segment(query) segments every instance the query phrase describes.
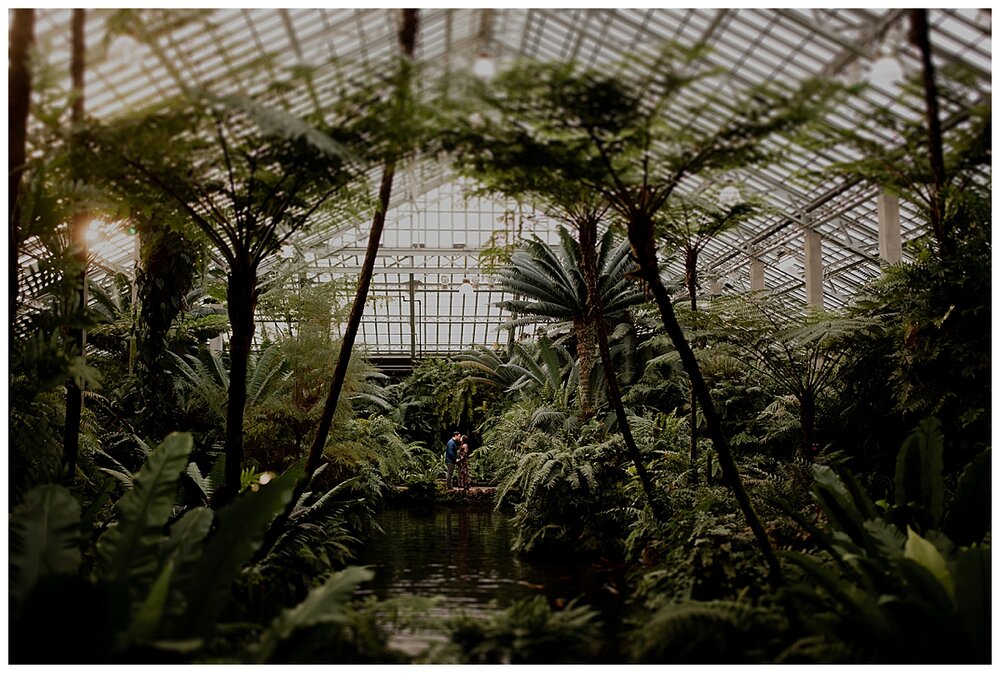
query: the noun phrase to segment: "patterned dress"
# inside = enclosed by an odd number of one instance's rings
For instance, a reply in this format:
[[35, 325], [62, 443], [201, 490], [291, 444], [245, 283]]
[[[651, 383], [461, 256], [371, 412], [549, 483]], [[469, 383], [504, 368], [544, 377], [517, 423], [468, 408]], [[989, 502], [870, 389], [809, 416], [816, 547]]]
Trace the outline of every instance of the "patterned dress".
[[466, 491], [470, 488], [469, 465], [469, 448], [468, 444], [462, 444], [459, 449], [457, 463], [459, 470], [458, 486]]

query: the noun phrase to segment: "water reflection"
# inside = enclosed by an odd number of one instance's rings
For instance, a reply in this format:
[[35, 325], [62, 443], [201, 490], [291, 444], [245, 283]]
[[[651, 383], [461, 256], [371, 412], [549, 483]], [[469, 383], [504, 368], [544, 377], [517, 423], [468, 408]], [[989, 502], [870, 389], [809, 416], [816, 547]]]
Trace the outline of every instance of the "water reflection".
[[505, 607], [517, 599], [534, 595], [539, 590], [528, 586], [531, 572], [510, 550], [512, 535], [508, 517], [486, 508], [448, 508], [425, 512], [409, 510], [386, 510], [379, 515], [378, 521], [385, 533], [374, 535], [359, 559], [359, 563], [373, 566], [377, 575], [369, 585], [369, 590], [381, 599], [405, 596], [441, 596], [440, 609], [451, 612], [462, 608], [474, 612]]
[[[382, 511], [377, 519], [385, 534], [374, 533], [358, 560], [359, 564], [372, 566], [377, 576], [358, 593], [377, 596], [381, 600], [413, 596], [439, 599], [425, 616], [434, 621], [462, 612], [480, 615], [501, 610], [517, 600], [543, 594], [552, 605], [560, 606], [574, 598], [601, 608], [618, 599], [607, 573], [587, 562], [582, 562], [569, 549], [563, 558], [525, 561], [510, 550], [515, 535], [507, 515], [480, 505], [456, 508], [440, 508], [429, 511], [395, 509]], [[411, 633], [394, 635], [392, 646], [412, 654], [441, 636]]]

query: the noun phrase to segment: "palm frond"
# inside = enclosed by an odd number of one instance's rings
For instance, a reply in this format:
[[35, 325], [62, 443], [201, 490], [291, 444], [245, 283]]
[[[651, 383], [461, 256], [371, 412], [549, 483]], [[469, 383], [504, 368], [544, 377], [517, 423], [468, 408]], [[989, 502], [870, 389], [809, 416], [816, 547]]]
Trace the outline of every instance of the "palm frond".
[[252, 356], [249, 365], [249, 379], [247, 387], [247, 406], [251, 407], [261, 402], [268, 389], [269, 384], [273, 381], [287, 378], [286, 365], [281, 350], [280, 344], [276, 343], [271, 345], [258, 355]]

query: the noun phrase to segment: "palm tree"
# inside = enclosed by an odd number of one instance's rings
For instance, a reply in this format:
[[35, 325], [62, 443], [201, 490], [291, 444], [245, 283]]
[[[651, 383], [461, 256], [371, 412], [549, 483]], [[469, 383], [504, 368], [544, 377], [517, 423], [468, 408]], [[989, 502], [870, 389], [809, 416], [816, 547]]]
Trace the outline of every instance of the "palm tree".
[[632, 266], [627, 242], [615, 243], [610, 228], [601, 240], [597, 255], [598, 277], [597, 285], [604, 311], [601, 316], [589, 310], [587, 287], [582, 266], [582, 248], [565, 227], [559, 227], [559, 246], [550, 246], [536, 236], [526, 243], [524, 249], [514, 252], [509, 265], [498, 272], [499, 283], [504, 289], [521, 298], [502, 301], [497, 305], [522, 317], [510, 321], [514, 324], [537, 323], [540, 318], [559, 321], [557, 331], [563, 324], [571, 328], [576, 338], [576, 354], [579, 370], [579, 405], [583, 416], [593, 415], [591, 386], [597, 335], [597, 320], [611, 321], [622, 317], [630, 308], [642, 302], [641, 291], [626, 277]]

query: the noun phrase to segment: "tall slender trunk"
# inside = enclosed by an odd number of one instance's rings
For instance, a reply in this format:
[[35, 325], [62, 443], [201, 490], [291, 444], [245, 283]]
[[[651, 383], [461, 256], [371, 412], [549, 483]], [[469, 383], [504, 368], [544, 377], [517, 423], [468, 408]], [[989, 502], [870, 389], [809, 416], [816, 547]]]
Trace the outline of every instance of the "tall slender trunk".
[[[68, 304], [70, 311], [74, 310], [78, 302], [80, 314], [85, 314], [87, 307], [87, 247], [86, 232], [90, 218], [88, 212], [74, 212], [70, 224], [70, 235], [73, 260], [71, 271], [74, 277], [72, 296]], [[71, 66], [72, 94], [71, 123], [75, 130], [84, 120], [85, 13], [85, 9], [73, 9], [71, 24]], [[63, 472], [65, 480], [70, 484], [74, 480], [79, 452], [79, 436], [83, 405], [83, 390], [72, 377], [67, 383], [66, 412], [63, 442]], [[86, 333], [83, 327], [75, 327], [69, 330], [70, 344], [82, 358], [86, 358]], [[78, 157], [73, 157], [72, 170], [78, 180], [83, 180], [83, 168]]]
[[655, 518], [661, 522], [665, 521], [664, 507], [660, 499], [656, 497], [655, 488], [643, 462], [641, 454], [631, 432], [610, 351], [607, 323], [605, 319], [602, 299], [599, 290], [596, 248], [597, 236], [597, 218], [584, 218], [579, 223], [579, 241], [581, 249], [581, 259], [587, 295], [586, 299], [589, 316], [596, 329], [598, 348], [604, 372], [604, 378], [607, 384], [609, 400], [614, 410], [627, 452], [636, 470], [641, 486]]
[[706, 429], [716, 451], [724, 477], [735, 497], [758, 543], [768, 565], [771, 582], [776, 585], [783, 584], [781, 568], [768, 536], [754, 510], [742, 481], [728, 442], [723, 432], [706, 384], [695, 356], [684, 335], [673, 309], [669, 292], [660, 280], [651, 218], [642, 213], [636, 213], [628, 221], [628, 236], [640, 268], [640, 276], [652, 293], [659, 309], [664, 326], [679, 354], [692, 386], [701, 405], [706, 422]]
[[[345, 331], [325, 404], [307, 460], [303, 477], [297, 483], [292, 497], [287, 507], [272, 524], [255, 558], [263, 558], [276, 542], [296, 503], [307, 488], [322, 459], [323, 452], [345, 379], [350, 359], [371, 283], [374, 267], [390, 201], [396, 165], [396, 156], [390, 155], [385, 162], [380, 186], [378, 207], [374, 216], [356, 293]], [[418, 14], [416, 9], [404, 9], [398, 38], [402, 53], [409, 59], [413, 57], [418, 26]], [[398, 117], [385, 122], [396, 125], [402, 124], [403, 120]]]
[[374, 215], [361, 273], [359, 277], [357, 290], [344, 334], [322, 415], [309, 452], [305, 470], [307, 475], [311, 475], [320, 465], [325, 445], [343, 386], [370, 287], [379, 244], [384, 227], [395, 171], [395, 162], [390, 160], [384, 167], [380, 186], [378, 211]]
[[[375, 263], [389, 205], [396, 166], [396, 157], [390, 157], [385, 162], [379, 193], [379, 204], [373, 220], [357, 290], [347, 324], [323, 413], [306, 464], [306, 476], [310, 476], [320, 464], [325, 444], [343, 385], [371, 282]], [[398, 37], [402, 52], [408, 59], [413, 57], [418, 22], [416, 9], [404, 9], [402, 25]], [[398, 125], [402, 119], [385, 120]]]
[[944, 256], [950, 256], [954, 251], [954, 242], [944, 220], [944, 197], [945, 171], [943, 155], [943, 143], [938, 98], [927, 17], [927, 9], [910, 9], [911, 29], [911, 40], [920, 52], [923, 69], [923, 79], [927, 124], [930, 165], [933, 182], [930, 186], [930, 218], [933, 231]]
[[[698, 483], [698, 421], [697, 398], [693, 385], [690, 392], [690, 455], [691, 483]], [[689, 247], [685, 252], [685, 277], [693, 319], [697, 312], [697, 249]], [[710, 468], [707, 473], [710, 475]]]
[[30, 105], [31, 83], [31, 73], [29, 65], [29, 49], [34, 40], [34, 9], [14, 9], [10, 32], [9, 65], [8, 167], [9, 175], [8, 197], [9, 203], [9, 249], [8, 254], [9, 290], [9, 345], [13, 343], [13, 330], [18, 306], [19, 288], [19, 266], [18, 249], [20, 242], [21, 201], [20, 188], [26, 160], [26, 131]]
[[226, 417], [225, 478], [224, 494], [216, 498], [215, 503], [225, 502], [239, 494], [244, 458], [244, 421], [247, 396], [247, 380], [248, 362], [254, 331], [254, 316], [257, 294], [257, 266], [249, 261], [247, 253], [237, 250], [240, 256], [228, 275], [227, 305], [231, 329], [230, 350], [230, 367]]

